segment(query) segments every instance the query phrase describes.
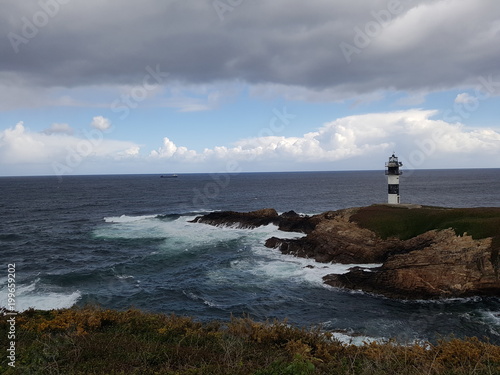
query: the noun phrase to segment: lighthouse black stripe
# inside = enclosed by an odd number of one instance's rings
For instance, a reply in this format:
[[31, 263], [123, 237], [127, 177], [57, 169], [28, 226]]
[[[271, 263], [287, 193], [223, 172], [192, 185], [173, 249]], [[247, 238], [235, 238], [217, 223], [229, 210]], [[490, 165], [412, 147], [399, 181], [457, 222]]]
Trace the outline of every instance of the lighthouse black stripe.
[[399, 184], [389, 184], [388, 187], [388, 193], [391, 194], [399, 194]]
[[399, 175], [401, 174], [399, 170], [399, 167], [388, 167], [387, 174], [390, 175]]

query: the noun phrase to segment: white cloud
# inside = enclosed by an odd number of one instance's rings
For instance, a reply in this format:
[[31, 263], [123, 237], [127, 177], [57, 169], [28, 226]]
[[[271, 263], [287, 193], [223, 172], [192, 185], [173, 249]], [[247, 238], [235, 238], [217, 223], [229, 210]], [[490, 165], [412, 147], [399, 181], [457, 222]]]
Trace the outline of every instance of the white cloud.
[[151, 156], [163, 157], [168, 158], [173, 156], [176, 152], [177, 151], [177, 147], [169, 138], [165, 137], [163, 140], [163, 146], [158, 149], [158, 151], [152, 151]]
[[[23, 122], [19, 122], [13, 127], [7, 129], [0, 133], [0, 152], [2, 164], [18, 164], [39, 160], [47, 160], [47, 156], [54, 150], [49, 145], [41, 141], [42, 138], [49, 138], [49, 136], [42, 134], [33, 134], [26, 136], [25, 129]], [[53, 139], [60, 138], [60, 136], [54, 136]]]
[[[455, 155], [459, 154], [469, 160], [474, 167], [491, 167], [500, 161], [500, 131], [494, 129], [468, 128], [460, 124], [451, 124], [441, 120], [432, 119], [438, 111], [422, 110], [412, 110], [384, 113], [377, 113], [344, 117], [325, 124], [314, 132], [307, 133], [299, 137], [272, 136], [239, 140], [232, 147], [220, 146], [198, 152], [177, 146], [170, 138], [165, 138], [162, 147], [152, 152], [151, 157], [173, 160], [180, 162], [204, 162], [209, 164], [214, 161], [231, 160], [259, 164], [265, 168], [267, 162], [278, 162], [285, 165], [341, 162], [351, 158], [365, 158], [367, 169], [376, 168], [380, 161], [379, 155], [395, 150], [403, 160], [408, 160], [413, 167], [443, 168], [464, 166], [454, 164]], [[474, 161], [480, 154], [488, 157], [482, 160], [487, 164], [479, 165]], [[377, 165], [372, 164], [374, 159], [378, 160]]]
[[139, 155], [140, 151], [140, 147], [138, 146], [131, 146], [131, 147], [118, 154], [119, 156], [128, 157], [134, 157]]
[[[38, 164], [36, 165], [59, 163], [77, 172], [79, 165], [90, 159], [106, 159], [117, 160], [138, 155], [140, 147], [132, 142], [119, 141], [105, 138], [99, 130], [84, 131], [82, 136], [69, 135], [62, 131], [53, 131], [37, 133], [25, 127], [22, 121], [0, 132], [0, 164], [7, 165]], [[50, 129], [67, 130], [72, 129], [66, 124], [53, 125]]]
[[458, 94], [454, 101], [455, 103], [460, 104], [464, 104], [479, 100], [475, 97], [474, 97], [467, 93], [460, 93], [462, 94]]
[[102, 116], [95, 116], [97, 117], [93, 117], [93, 119], [91, 123], [91, 126], [96, 129], [103, 130], [101, 131], [107, 130], [111, 127], [111, 123], [110, 120]]
[[[105, 137], [101, 131], [93, 129], [77, 136], [59, 132], [32, 132], [21, 122], [12, 127], [0, 132], [0, 165], [4, 168], [8, 167], [18, 173], [28, 164], [42, 166], [51, 173], [62, 174], [102, 171], [105, 165], [108, 172], [129, 164], [128, 173], [139, 173], [159, 171], [165, 168], [173, 168], [177, 171], [216, 172], [224, 169], [228, 162], [235, 162], [241, 165], [244, 171], [332, 169], [381, 169], [387, 156], [395, 151], [408, 168], [429, 168], [498, 167], [500, 163], [500, 129], [467, 127], [462, 124], [450, 123], [436, 118], [438, 111], [414, 109], [403, 111], [357, 115], [340, 118], [324, 124], [314, 131], [296, 137], [270, 136], [242, 139], [229, 146], [224, 145], [197, 151], [178, 145], [168, 137], [164, 138], [160, 147], [150, 152], [148, 156], [141, 156], [139, 144], [115, 140]], [[70, 127], [54, 125], [50, 128], [62, 130]]]
[[159, 158], [171, 158], [175, 159], [189, 162], [196, 161], [200, 161], [200, 156], [193, 150], [189, 150], [185, 147], [180, 147], [176, 146], [174, 142], [169, 139], [166, 136], [163, 140], [163, 145], [156, 150], [151, 151], [150, 157], [154, 159]]

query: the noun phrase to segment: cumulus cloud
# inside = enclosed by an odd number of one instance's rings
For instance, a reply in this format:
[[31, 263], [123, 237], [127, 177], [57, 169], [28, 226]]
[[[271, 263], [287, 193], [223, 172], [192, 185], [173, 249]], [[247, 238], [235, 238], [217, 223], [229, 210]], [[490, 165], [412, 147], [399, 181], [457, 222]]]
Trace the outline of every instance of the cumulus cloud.
[[102, 131], [108, 130], [111, 126], [111, 124], [110, 120], [102, 116], [95, 116], [97, 117], [93, 117], [93, 119], [91, 123], [91, 126], [96, 129], [98, 129]]
[[174, 142], [167, 137], [164, 137], [162, 146], [156, 150], [151, 151], [150, 157], [154, 159], [159, 158], [172, 158], [178, 160], [186, 161], [190, 162], [195, 161], [200, 161], [200, 156], [193, 150], [189, 150], [185, 147], [180, 147], [176, 146]]
[[163, 145], [156, 151], [157, 150], [152, 151], [151, 156], [156, 157], [162, 157], [169, 158], [175, 155], [176, 152], [178, 148], [169, 138], [165, 137], [163, 140]]
[[[365, 167], [369, 169], [378, 167], [372, 163], [374, 154], [379, 161], [379, 155], [397, 150], [399, 155], [413, 167], [449, 168], [453, 166], [454, 155], [465, 156], [474, 167], [491, 167], [500, 163], [500, 131], [496, 129], [468, 128], [461, 124], [453, 124], [433, 118], [439, 113], [431, 110], [409, 110], [385, 113], [376, 113], [344, 117], [325, 124], [316, 130], [298, 137], [271, 136], [239, 140], [232, 147], [220, 146], [198, 152], [177, 145], [168, 138], [164, 138], [162, 146], [151, 153], [150, 157], [188, 162], [206, 162], [228, 160], [260, 163], [264, 168], [267, 162], [275, 161], [291, 165], [298, 163], [302, 165], [326, 162], [338, 162], [353, 158], [365, 158]], [[485, 156], [484, 165], [478, 165], [475, 161], [479, 155]]]

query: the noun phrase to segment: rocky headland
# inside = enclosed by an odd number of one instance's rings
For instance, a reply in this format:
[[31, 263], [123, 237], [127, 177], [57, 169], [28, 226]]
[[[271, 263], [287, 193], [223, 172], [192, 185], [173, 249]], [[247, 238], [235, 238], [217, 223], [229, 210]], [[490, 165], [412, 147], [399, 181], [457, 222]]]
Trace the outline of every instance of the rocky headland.
[[325, 263], [331, 262], [349, 264], [381, 263], [380, 267], [367, 269], [360, 267], [351, 268], [348, 273], [325, 275], [324, 282], [330, 286], [359, 290], [401, 299], [424, 299], [478, 296], [500, 296], [499, 261], [500, 239], [500, 208], [453, 208], [425, 207], [414, 205], [373, 205], [368, 207], [354, 208], [326, 212], [311, 216], [300, 215], [292, 211], [279, 215], [273, 208], [244, 213], [228, 211], [211, 213], [197, 218], [192, 221], [219, 226], [235, 226], [243, 228], [255, 228], [262, 225], [275, 224], [283, 231], [300, 232], [307, 236], [295, 239], [268, 238], [266, 246], [294, 256], [309, 258]]

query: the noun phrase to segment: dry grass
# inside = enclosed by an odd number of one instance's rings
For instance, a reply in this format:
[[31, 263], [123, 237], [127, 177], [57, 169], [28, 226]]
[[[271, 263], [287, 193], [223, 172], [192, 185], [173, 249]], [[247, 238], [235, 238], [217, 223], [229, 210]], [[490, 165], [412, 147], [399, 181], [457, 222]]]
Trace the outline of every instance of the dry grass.
[[[261, 375], [288, 374], [292, 375], [311, 374], [500, 374], [500, 347], [475, 339], [442, 341], [435, 345], [427, 344], [405, 346], [390, 342], [383, 344], [373, 343], [358, 347], [340, 343], [324, 332], [290, 326], [286, 321], [256, 322], [248, 318], [234, 318], [228, 323], [215, 322], [203, 324], [186, 317], [144, 313], [137, 310], [130, 310], [122, 312], [91, 307], [80, 309], [45, 311], [28, 310], [17, 317], [17, 366], [14, 371], [2, 359], [0, 372], [6, 374], [201, 374], [250, 374]], [[7, 324], [4, 319], [0, 323], [1, 338], [6, 337]]]

